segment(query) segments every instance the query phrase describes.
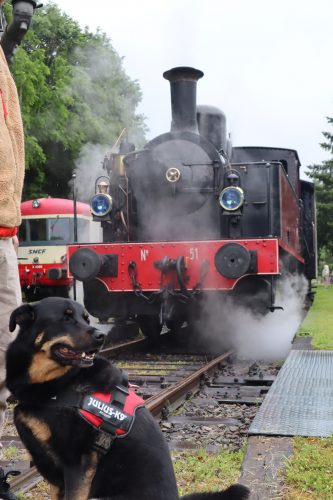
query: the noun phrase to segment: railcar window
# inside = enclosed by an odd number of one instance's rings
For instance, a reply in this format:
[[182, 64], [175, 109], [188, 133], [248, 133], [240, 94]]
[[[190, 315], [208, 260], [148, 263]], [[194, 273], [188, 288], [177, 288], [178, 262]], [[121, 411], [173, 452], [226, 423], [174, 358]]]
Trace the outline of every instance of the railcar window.
[[22, 220], [22, 222], [20, 226], [19, 225], [18, 234], [18, 238], [20, 242], [23, 242], [27, 240], [27, 224], [26, 220]]
[[66, 244], [72, 242], [72, 230], [69, 222], [69, 218], [61, 218], [56, 216], [50, 219], [44, 218], [33, 218], [24, 220], [19, 230], [19, 239], [22, 246], [38, 245]]
[[[24, 219], [19, 229], [19, 239], [22, 245], [22, 246], [37, 245], [62, 245], [72, 243], [74, 242], [74, 218], [53, 216], [54, 217], [48, 219], [44, 218], [38, 219]], [[89, 228], [92, 221], [78, 218], [77, 223], [78, 242], [89, 242]]]
[[47, 226], [46, 224], [47, 220], [45, 219], [31, 219], [29, 220], [30, 230], [30, 241], [43, 241], [47, 240]]
[[52, 218], [48, 220], [49, 237], [48, 240], [56, 242], [62, 242], [69, 243], [71, 240], [71, 233], [70, 229], [69, 218], [62, 218], [58, 217], [56, 218]]

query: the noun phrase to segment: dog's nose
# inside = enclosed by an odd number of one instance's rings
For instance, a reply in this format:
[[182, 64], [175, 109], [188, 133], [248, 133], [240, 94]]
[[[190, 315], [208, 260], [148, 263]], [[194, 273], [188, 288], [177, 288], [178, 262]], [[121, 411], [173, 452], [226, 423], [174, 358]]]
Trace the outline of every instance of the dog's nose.
[[94, 328], [92, 328], [90, 332], [95, 340], [99, 341], [103, 341], [105, 339], [106, 335], [106, 333], [105, 333], [100, 330], [98, 330]]

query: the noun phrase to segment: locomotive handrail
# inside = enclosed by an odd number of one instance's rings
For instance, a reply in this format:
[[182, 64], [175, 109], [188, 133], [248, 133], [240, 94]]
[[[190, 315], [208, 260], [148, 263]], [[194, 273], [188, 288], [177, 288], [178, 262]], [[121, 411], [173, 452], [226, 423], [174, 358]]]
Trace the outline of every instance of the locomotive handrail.
[[185, 162], [180, 163], [184, 166], [190, 166], [188, 167], [194, 166], [198, 166], [203, 165], [208, 166], [212, 166], [216, 168], [215, 166], [218, 166], [219, 169], [219, 162], [216, 160], [209, 162], [189, 163]]
[[242, 162], [232, 162], [231, 164], [232, 166], [253, 165], [257, 165], [255, 164], [262, 165], [268, 165], [268, 166], [272, 164], [279, 164], [282, 166], [281, 162], [274, 160], [270, 161], [262, 160], [263, 161], [259, 161], [249, 162], [250, 161]]

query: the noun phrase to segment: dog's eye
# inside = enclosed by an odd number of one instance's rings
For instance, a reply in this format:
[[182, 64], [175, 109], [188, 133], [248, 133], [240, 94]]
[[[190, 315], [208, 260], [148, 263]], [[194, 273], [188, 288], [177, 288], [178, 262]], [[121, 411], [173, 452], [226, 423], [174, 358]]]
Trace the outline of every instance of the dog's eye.
[[83, 314], [83, 318], [89, 325], [90, 323], [89, 315], [86, 313]]
[[66, 309], [64, 313], [64, 317], [65, 321], [68, 321], [73, 318], [73, 314], [74, 314], [72, 309]]

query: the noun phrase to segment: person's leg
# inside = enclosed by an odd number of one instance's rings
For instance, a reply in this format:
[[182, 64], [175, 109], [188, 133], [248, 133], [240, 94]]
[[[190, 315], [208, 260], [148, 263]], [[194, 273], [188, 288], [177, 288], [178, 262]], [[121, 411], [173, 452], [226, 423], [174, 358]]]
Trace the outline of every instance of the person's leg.
[[6, 401], [10, 393], [5, 386], [6, 369], [5, 362], [6, 351], [9, 343], [15, 338], [15, 332], [10, 333], [9, 328], [9, 317], [13, 310], [21, 304], [22, 300], [18, 268], [17, 257], [11, 238], [7, 239], [0, 239], [0, 436], [1, 438], [6, 406]]

